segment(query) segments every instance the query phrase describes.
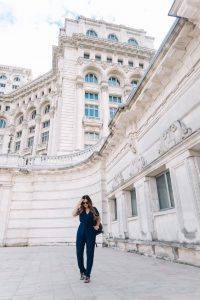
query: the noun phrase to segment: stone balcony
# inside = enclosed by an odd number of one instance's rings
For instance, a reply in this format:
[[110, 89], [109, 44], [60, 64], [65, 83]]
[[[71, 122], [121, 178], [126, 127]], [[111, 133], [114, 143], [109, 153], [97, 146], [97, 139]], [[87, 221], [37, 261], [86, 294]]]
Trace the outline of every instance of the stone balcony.
[[27, 152], [23, 156], [18, 155], [0, 154], [0, 169], [6, 169], [4, 168], [11, 169], [31, 170], [54, 169], [65, 168], [73, 166], [82, 163], [91, 157], [94, 153], [99, 151], [103, 145], [105, 140], [106, 139], [102, 138], [93, 146], [87, 149], [74, 153], [66, 155], [60, 156], [33, 156], [27, 157]]

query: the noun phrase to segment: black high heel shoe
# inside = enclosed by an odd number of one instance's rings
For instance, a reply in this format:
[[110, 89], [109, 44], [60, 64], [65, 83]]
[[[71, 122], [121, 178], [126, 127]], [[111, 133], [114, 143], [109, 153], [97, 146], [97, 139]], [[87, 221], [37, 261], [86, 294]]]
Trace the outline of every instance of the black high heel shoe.
[[80, 280], [84, 280], [85, 279], [85, 275], [86, 274], [82, 273], [80, 275]]
[[90, 277], [87, 277], [86, 275], [84, 282], [85, 283], [89, 283], [90, 281]]

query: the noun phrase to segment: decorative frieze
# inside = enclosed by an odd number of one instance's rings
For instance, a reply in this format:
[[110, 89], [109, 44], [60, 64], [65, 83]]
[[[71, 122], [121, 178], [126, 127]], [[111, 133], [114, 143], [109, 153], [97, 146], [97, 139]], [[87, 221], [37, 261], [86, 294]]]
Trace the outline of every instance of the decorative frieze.
[[177, 120], [166, 130], [163, 133], [160, 139], [160, 145], [159, 154], [161, 155], [168, 151], [168, 150], [172, 148], [183, 140], [187, 138], [188, 136], [192, 134], [192, 129], [187, 127], [186, 126], [182, 121], [178, 120]]
[[122, 172], [119, 172], [118, 174], [114, 176], [112, 184], [112, 188], [113, 190], [120, 186], [124, 183], [124, 178], [122, 174]]
[[141, 156], [138, 155], [131, 164], [130, 167], [130, 171], [129, 175], [132, 176], [140, 172], [144, 169], [147, 164], [147, 161], [143, 158], [145, 157]]

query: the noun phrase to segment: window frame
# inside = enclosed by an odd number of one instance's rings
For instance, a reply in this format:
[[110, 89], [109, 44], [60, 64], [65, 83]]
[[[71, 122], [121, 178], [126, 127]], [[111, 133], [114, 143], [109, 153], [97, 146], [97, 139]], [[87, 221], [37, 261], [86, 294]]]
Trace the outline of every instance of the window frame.
[[87, 73], [85, 76], [85, 82], [89, 83], [93, 83], [98, 84], [98, 79], [96, 75], [92, 73]]
[[91, 29], [88, 29], [86, 33], [86, 36], [93, 37], [98, 37], [98, 35], [95, 30]]
[[[86, 118], [95, 119], [99, 119], [99, 106], [95, 104], [85, 104], [85, 116]], [[88, 111], [88, 114], [86, 114], [86, 111]], [[93, 111], [94, 111], [94, 113], [90, 113]]]
[[[155, 177], [156, 181], [156, 185], [158, 198], [158, 203], [159, 211], [169, 210], [170, 209], [174, 209], [175, 207], [174, 195], [172, 185], [171, 179], [170, 172], [171, 171], [167, 170], [161, 173], [156, 176]], [[158, 187], [158, 178], [162, 178], [160, 177], [164, 176], [165, 188], [166, 188], [168, 205], [169, 206], [161, 208], [162, 204]], [[167, 174], [169, 174], [169, 176], [170, 182], [168, 182], [168, 179]], [[170, 183], [170, 187], [169, 188], [169, 183]], [[170, 190], [171, 188], [171, 192], [170, 194]], [[171, 197], [172, 195], [172, 199]]]
[[112, 33], [110, 33], [107, 37], [108, 40], [114, 42], [119, 42], [119, 40], [116, 34]]

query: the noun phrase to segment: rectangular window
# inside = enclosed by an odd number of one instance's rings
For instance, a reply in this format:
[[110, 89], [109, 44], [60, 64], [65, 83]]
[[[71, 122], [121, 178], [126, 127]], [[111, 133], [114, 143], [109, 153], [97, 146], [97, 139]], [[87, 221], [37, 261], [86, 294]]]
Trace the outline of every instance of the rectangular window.
[[136, 193], [135, 189], [134, 189], [130, 191], [131, 197], [131, 208], [132, 216], [136, 216], [138, 215], [137, 210], [137, 204], [136, 197]]
[[101, 56], [99, 55], [95, 55], [95, 60], [97, 61], [101, 61]]
[[50, 125], [50, 120], [46, 121], [42, 123], [43, 128], [48, 128]]
[[85, 139], [91, 141], [97, 141], [99, 138], [99, 133], [95, 132], [85, 132]]
[[112, 119], [115, 114], [117, 110], [117, 108], [115, 107], [110, 107], [110, 119]]
[[90, 57], [91, 56], [87, 53], [84, 53], [84, 57], [85, 59], [89, 59]]
[[98, 94], [93, 93], [85, 92], [85, 99], [94, 100], [98, 100]]
[[143, 69], [144, 68], [144, 64], [143, 63], [139, 63], [139, 68]]
[[27, 146], [28, 148], [32, 148], [33, 146], [34, 141], [34, 137], [29, 137], [31, 138], [28, 138], [27, 142]]
[[22, 131], [18, 131], [17, 133], [16, 131], [16, 138], [21, 138], [22, 134]]
[[116, 198], [112, 200], [112, 220], [115, 221], [116, 221], [118, 216], [117, 215], [117, 199]]
[[118, 63], [119, 65], [123, 65], [123, 60], [119, 59], [118, 58]]
[[35, 126], [33, 126], [29, 128], [29, 133], [35, 133]]
[[89, 118], [98, 118], [99, 116], [98, 106], [96, 105], [92, 105], [86, 104], [85, 107], [85, 116]]
[[170, 175], [169, 171], [168, 171], [163, 174], [159, 176], [156, 177], [156, 182], [158, 195], [159, 203], [160, 210], [164, 209], [175, 208], [174, 199], [172, 188]]
[[107, 63], [112, 63], [112, 58], [108, 57], [107, 58]]
[[49, 139], [49, 131], [45, 131], [47, 132], [43, 132], [41, 136], [42, 145], [43, 144], [47, 144]]
[[4, 87], [2, 88], [6, 87], [6, 84], [2, 83], [0, 83], [0, 87]]
[[5, 111], [9, 111], [10, 110], [10, 106], [6, 106], [5, 109]]
[[131, 69], [134, 65], [132, 61], [129, 61], [128, 64], [130, 68], [131, 66]]
[[20, 141], [19, 141], [15, 143], [15, 150], [16, 152], [20, 150]]
[[109, 102], [114, 103], [121, 103], [122, 102], [121, 97], [117, 96], [115, 96], [109, 95]]
[[16, 89], [20, 86], [17, 85], [12, 85], [12, 89]]

